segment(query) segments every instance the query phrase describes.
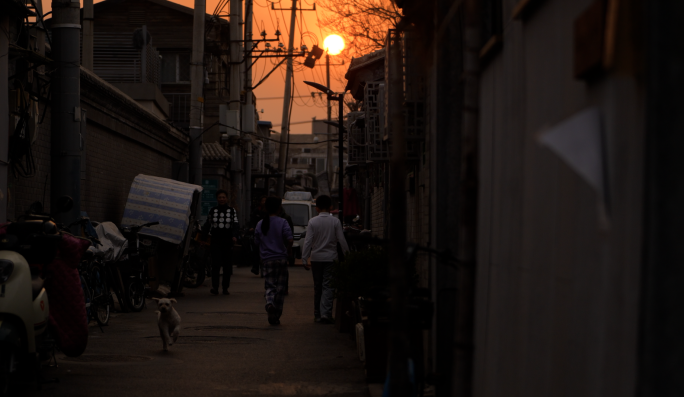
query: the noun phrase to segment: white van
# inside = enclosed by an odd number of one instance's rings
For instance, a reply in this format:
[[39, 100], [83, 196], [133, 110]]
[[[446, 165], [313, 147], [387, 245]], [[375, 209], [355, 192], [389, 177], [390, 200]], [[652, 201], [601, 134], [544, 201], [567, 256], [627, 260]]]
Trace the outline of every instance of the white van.
[[313, 201], [309, 200], [289, 200], [288, 197], [297, 198], [301, 197], [296, 197], [288, 196], [288, 193], [308, 193], [309, 197], [311, 197], [310, 192], [287, 192], [282, 203], [283, 210], [292, 218], [294, 228], [293, 233], [293, 250], [294, 254], [297, 259], [301, 258], [302, 251], [307, 226], [310, 219], [317, 215]]

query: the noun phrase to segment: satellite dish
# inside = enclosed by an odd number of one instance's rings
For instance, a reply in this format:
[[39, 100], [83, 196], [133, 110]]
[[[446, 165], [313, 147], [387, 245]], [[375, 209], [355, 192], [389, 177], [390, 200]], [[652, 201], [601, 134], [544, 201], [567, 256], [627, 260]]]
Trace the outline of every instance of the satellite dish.
[[151, 35], [148, 30], [146, 33], [146, 39], [144, 43], [143, 40], [143, 28], [139, 28], [134, 31], [133, 36], [133, 45], [137, 48], [142, 49], [143, 45], [150, 44], [151, 40], [152, 40]]

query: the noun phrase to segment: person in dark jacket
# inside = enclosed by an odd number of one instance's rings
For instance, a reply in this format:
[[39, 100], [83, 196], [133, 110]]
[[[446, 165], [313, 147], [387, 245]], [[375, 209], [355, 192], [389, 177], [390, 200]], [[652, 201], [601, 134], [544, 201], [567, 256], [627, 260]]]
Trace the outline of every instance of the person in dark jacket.
[[267, 214], [257, 225], [255, 229], [255, 240], [259, 248], [265, 279], [265, 294], [266, 304], [265, 308], [268, 314], [268, 322], [272, 325], [278, 325], [283, 311], [284, 296], [288, 278], [288, 262], [287, 257], [293, 243], [293, 235], [287, 221], [279, 216], [282, 199], [270, 196], [266, 201], [265, 206]]
[[228, 289], [230, 285], [230, 280], [232, 273], [232, 248], [239, 235], [239, 230], [238, 219], [236, 210], [228, 205], [227, 191], [223, 190], [218, 190], [216, 194], [218, 206], [211, 208], [206, 221], [202, 228], [203, 234], [205, 235], [211, 234], [211, 242], [210, 251], [212, 259], [212, 288], [210, 292], [215, 295], [218, 295], [219, 281], [221, 268], [223, 268], [223, 277], [222, 286], [224, 295], [229, 295]]
[[260, 199], [259, 204], [253, 211], [250, 217], [249, 225], [250, 231], [254, 231], [258, 222], [262, 220], [266, 214], [265, 213], [265, 203], [268, 196], [262, 196]]

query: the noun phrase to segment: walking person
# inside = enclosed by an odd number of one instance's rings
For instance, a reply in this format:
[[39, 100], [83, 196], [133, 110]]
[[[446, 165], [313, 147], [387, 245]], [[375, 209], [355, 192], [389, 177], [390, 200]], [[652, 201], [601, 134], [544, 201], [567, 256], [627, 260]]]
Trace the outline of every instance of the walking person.
[[216, 194], [218, 206], [211, 208], [206, 221], [202, 228], [204, 237], [211, 233], [211, 239], [210, 252], [212, 260], [212, 288], [209, 292], [214, 295], [218, 295], [221, 268], [223, 270], [223, 279], [221, 283], [224, 295], [229, 295], [230, 280], [232, 273], [232, 252], [233, 246], [239, 235], [239, 230], [238, 219], [236, 210], [228, 205], [227, 191], [223, 190], [218, 190]]
[[283, 311], [283, 306], [288, 279], [288, 253], [293, 243], [293, 236], [292, 231], [286, 220], [279, 216], [282, 200], [275, 197], [267, 197], [265, 204], [266, 214], [263, 220], [258, 223], [255, 229], [255, 241], [259, 249], [262, 266], [262, 270], [265, 280], [265, 297], [266, 303], [265, 307], [268, 314], [268, 320], [270, 325], [278, 325]]
[[314, 315], [315, 321], [324, 324], [333, 324], [332, 314], [334, 291], [331, 284], [333, 262], [337, 259], [337, 244], [339, 243], [344, 254], [350, 250], [344, 237], [342, 225], [339, 219], [333, 217], [330, 213], [332, 202], [329, 196], [323, 195], [316, 198], [316, 210], [320, 215], [309, 219], [302, 256], [302, 262], [307, 270], [312, 269], [314, 284]]
[[259, 222], [263, 219], [266, 214], [265, 203], [268, 196], [262, 196], [259, 201], [259, 205], [254, 209], [250, 217], [249, 226], [249, 233], [251, 234], [250, 245], [250, 256], [249, 260], [252, 265], [251, 272], [255, 275], [259, 275], [264, 276], [261, 272], [261, 262], [259, 248], [255, 240], [255, 230]]

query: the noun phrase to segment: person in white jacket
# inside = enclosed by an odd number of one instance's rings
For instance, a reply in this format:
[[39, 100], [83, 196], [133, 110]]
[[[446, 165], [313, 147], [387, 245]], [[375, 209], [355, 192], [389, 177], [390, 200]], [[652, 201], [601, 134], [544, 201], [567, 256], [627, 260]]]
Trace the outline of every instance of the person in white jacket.
[[334, 293], [331, 283], [333, 262], [337, 259], [337, 244], [339, 243], [344, 253], [350, 250], [345, 239], [341, 222], [330, 214], [330, 209], [332, 204], [330, 196], [323, 195], [316, 198], [316, 209], [319, 215], [309, 219], [302, 256], [302, 262], [307, 270], [312, 269], [314, 284], [314, 313], [315, 321], [325, 324], [329, 324], [333, 322], [332, 312]]

